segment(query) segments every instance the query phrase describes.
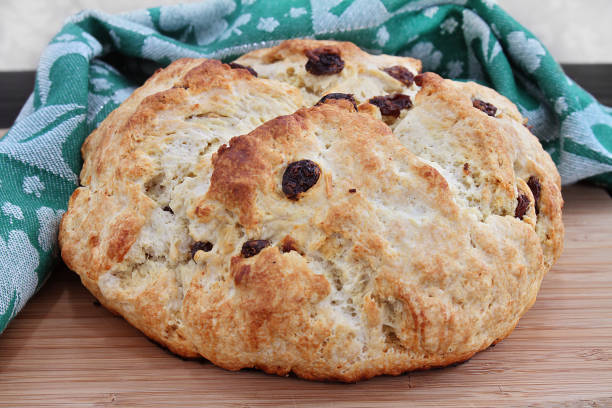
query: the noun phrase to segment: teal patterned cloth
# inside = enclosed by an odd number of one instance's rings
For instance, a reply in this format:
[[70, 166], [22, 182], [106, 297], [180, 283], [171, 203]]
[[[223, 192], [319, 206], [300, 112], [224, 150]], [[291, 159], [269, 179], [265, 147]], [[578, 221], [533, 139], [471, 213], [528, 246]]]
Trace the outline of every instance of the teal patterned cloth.
[[412, 56], [423, 60], [424, 70], [434, 71], [446, 77], [474, 80], [493, 87], [516, 103], [557, 165], [565, 183], [588, 179], [608, 188], [612, 188], [612, 109], [603, 106], [566, 76], [542, 44], [491, 0], [269, 0], [208, 0], [197, 4], [162, 7], [116, 15], [93, 11], [84, 11], [70, 18], [44, 51], [37, 70], [35, 89], [12, 128], [0, 143], [0, 332], [44, 282], [57, 258], [57, 229], [70, 195], [77, 185], [81, 164], [80, 147], [85, 137], [155, 69], [181, 57], [210, 57], [229, 61], [250, 50], [274, 45], [285, 39], [303, 37], [352, 41], [369, 52]]

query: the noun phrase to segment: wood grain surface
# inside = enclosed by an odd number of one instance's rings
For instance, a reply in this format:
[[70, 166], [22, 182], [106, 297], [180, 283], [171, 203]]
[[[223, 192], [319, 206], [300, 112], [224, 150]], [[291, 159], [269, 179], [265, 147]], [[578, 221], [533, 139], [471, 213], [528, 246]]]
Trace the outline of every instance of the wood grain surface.
[[603, 407], [612, 406], [612, 200], [603, 190], [577, 184], [564, 189], [566, 236], [564, 254], [544, 280], [538, 300], [507, 339], [458, 366], [410, 373], [395, 377], [385, 376], [354, 384], [308, 382], [292, 377], [276, 377], [252, 370], [228, 372], [202, 360], [182, 360], [149, 341], [121, 318], [115, 317], [96, 303], [73, 274], [60, 265], [46, 284], [0, 337], [0, 406], [180, 406], [251, 407], [308, 406], [312, 407], [465, 406], [528, 406]]

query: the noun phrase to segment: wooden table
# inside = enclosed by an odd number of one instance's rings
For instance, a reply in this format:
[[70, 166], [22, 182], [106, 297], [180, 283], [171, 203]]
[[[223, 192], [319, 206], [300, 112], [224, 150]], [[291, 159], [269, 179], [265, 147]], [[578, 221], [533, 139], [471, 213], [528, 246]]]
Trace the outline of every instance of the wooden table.
[[98, 305], [73, 273], [59, 266], [46, 286], [33, 298], [0, 338], [0, 405], [101, 406], [269, 406], [335, 406], [529, 406], [598, 407], [612, 406], [612, 199], [605, 191], [591, 187], [576, 185], [564, 189], [566, 237], [564, 254], [544, 280], [538, 300], [507, 339], [456, 367], [409, 373], [398, 377], [381, 377], [355, 384], [322, 383], [305, 381], [292, 377], [282, 378], [250, 370], [230, 373], [205, 361], [181, 360], [149, 341], [122, 319], [114, 316]]

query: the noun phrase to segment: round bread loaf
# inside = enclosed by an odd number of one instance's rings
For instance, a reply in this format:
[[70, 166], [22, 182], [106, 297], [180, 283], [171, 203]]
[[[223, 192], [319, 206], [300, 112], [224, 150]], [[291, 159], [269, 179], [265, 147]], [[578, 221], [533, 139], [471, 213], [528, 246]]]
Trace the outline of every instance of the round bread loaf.
[[542, 279], [562, 250], [560, 175], [512, 103], [487, 87], [443, 79], [432, 73], [419, 74], [420, 62], [409, 58], [369, 55], [350, 43], [291, 39], [272, 49], [257, 50], [228, 65], [212, 60], [178, 60], [149, 79], [90, 135], [83, 146], [82, 186], [74, 192], [59, 231], [63, 259], [104, 306], [117, 313], [154, 340], [185, 357], [202, 356], [229, 370], [253, 367], [281, 375], [291, 372], [307, 379], [350, 381], [461, 362], [508, 335], [536, 298]]

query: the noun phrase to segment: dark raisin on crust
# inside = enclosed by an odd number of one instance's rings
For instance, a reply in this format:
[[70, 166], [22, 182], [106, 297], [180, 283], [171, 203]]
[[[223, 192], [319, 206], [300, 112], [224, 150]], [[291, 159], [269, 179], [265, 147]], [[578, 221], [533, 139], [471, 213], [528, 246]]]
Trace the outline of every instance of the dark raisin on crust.
[[352, 94], [338, 93], [329, 93], [321, 98], [315, 105], [316, 107], [327, 102], [325, 101], [331, 100], [335, 100], [344, 99], [350, 101], [353, 105], [356, 111], [358, 111], [356, 100]]
[[197, 241], [192, 245], [191, 250], [191, 256], [193, 260], [194, 258], [196, 253], [201, 250], [205, 252], [208, 252], [212, 250], [213, 246], [213, 244], [207, 241], [206, 242], [202, 241]]
[[310, 160], [300, 160], [289, 164], [285, 170], [282, 179], [282, 191], [289, 199], [296, 200], [298, 199], [300, 194], [308, 190], [317, 183], [321, 173], [319, 166], [314, 162]]
[[320, 48], [310, 49], [305, 51], [305, 54], [308, 60], [305, 66], [306, 71], [314, 75], [329, 75], [341, 72], [344, 67], [344, 62], [341, 57], [338, 49], [334, 47], [318, 47]]
[[297, 248], [294, 246], [292, 242], [286, 242], [288, 243], [284, 243], [281, 248], [281, 252], [286, 253], [292, 251], [296, 251], [297, 253]]
[[378, 107], [382, 115], [388, 116], [399, 117], [401, 109], [408, 109], [412, 107], [412, 102], [410, 96], [402, 94], [392, 94], [392, 95], [372, 97], [369, 101], [369, 103]]
[[517, 198], [517, 206], [515, 212], [515, 217], [520, 219], [522, 220], [524, 216], [528, 209], [530, 202], [529, 198], [524, 194], [520, 194]]
[[527, 182], [527, 184], [530, 189], [532, 193], [534, 198], [534, 202], [535, 210], [536, 214], [539, 214], [539, 201], [541, 194], [541, 185], [537, 176], [530, 176]]
[[270, 241], [266, 240], [247, 240], [243, 245], [241, 251], [241, 255], [245, 258], [249, 258], [258, 254], [261, 250], [270, 245]]
[[298, 250], [296, 241], [291, 237], [290, 236], [286, 236], [281, 242], [281, 253], [285, 253], [293, 251], [299, 252]]
[[420, 74], [414, 77], [414, 81], [417, 86], [422, 86], [423, 84], [424, 75], [422, 74]]
[[478, 99], [474, 99], [473, 102], [473, 107], [474, 107], [480, 110], [490, 116], [494, 117], [497, 111], [497, 108], [493, 105], [487, 102]]
[[234, 62], [230, 62], [228, 65], [233, 69], [245, 69], [255, 77], [258, 77], [258, 74], [252, 67], [239, 64]]
[[392, 77], [404, 84], [405, 86], [409, 87], [413, 84], [414, 80], [414, 75], [408, 69], [400, 65], [397, 65], [386, 68], [382, 70]]
[[174, 214], [174, 213], [170, 206], [166, 206], [161, 209], [164, 211], [172, 213], [170, 214]]
[[350, 194], [351, 193], [355, 193], [357, 192], [356, 188], [352, 188], [348, 190]]

